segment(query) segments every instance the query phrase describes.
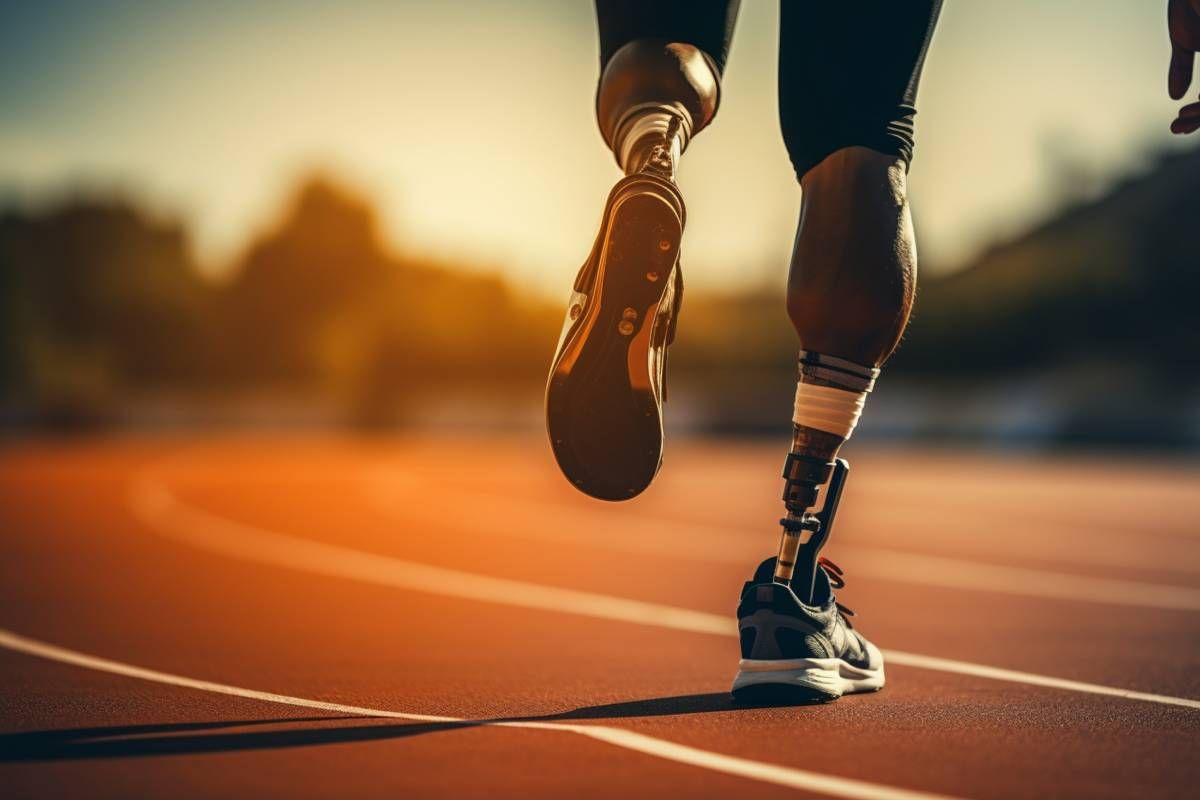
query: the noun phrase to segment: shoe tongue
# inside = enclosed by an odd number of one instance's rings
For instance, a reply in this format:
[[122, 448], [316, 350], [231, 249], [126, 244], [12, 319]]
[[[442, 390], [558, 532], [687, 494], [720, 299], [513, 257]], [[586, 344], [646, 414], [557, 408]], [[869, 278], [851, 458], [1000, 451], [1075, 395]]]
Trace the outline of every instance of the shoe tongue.
[[[807, 587], [793, 585], [793, 591], [801, 601], [809, 605], [824, 608], [831, 604], [834, 598], [831, 584], [825, 570], [817, 567], [813, 588], [812, 602], [808, 602], [803, 594]], [[776, 558], [772, 557], [763, 561], [756, 570], [752, 583], [767, 583], [773, 580]]]

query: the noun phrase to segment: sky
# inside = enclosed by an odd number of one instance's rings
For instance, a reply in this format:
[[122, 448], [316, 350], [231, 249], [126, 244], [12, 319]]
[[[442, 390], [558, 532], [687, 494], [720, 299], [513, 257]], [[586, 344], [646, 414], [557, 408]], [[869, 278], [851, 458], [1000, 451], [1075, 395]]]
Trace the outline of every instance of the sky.
[[[81, 189], [128, 192], [189, 224], [201, 262], [216, 271], [277, 218], [301, 177], [330, 170], [378, 204], [384, 236], [396, 247], [500, 271], [520, 285], [551, 297], [563, 295], [589, 248], [608, 189], [619, 173], [594, 126], [594, 89], [599, 67], [592, 6], [587, 0], [241, 1], [0, 0], [0, 196], [11, 202], [42, 201]], [[1142, 169], [1163, 149], [1200, 145], [1168, 134], [1175, 107], [1166, 94], [1165, 0], [947, 0], [928, 58], [918, 102], [916, 158], [909, 179], [924, 268], [951, 270], [996, 240], [1015, 234], [1073, 196], [1084, 196], [1123, 174]], [[689, 284], [720, 287], [783, 283], [801, 195], [778, 132], [775, 71], [779, 11], [774, 0], [743, 0], [718, 117], [689, 147], [679, 173], [689, 212], [682, 257]]]

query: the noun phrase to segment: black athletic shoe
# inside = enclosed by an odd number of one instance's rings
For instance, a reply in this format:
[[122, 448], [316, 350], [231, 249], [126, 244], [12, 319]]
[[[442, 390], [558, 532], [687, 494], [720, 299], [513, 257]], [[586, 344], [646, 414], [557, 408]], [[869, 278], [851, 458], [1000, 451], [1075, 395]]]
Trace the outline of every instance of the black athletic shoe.
[[802, 603], [789, 587], [772, 582], [776, 558], [770, 558], [759, 566], [752, 580], [745, 584], [737, 611], [741, 644], [741, 661], [731, 690], [736, 701], [750, 703], [799, 703], [832, 701], [847, 693], [878, 691], [885, 682], [883, 656], [877, 648], [854, 630], [847, 619], [853, 613], [836, 603], [832, 590], [843, 585], [840, 569], [826, 559], [820, 559], [813, 605]]
[[671, 179], [645, 171], [623, 178], [611, 191], [593, 249], [577, 276], [548, 383], [546, 399], [547, 427], [555, 457], [565, 476], [580, 490], [599, 499], [622, 500], [636, 496], [650, 484], [661, 464], [663, 444], [662, 410], [666, 349], [674, 337], [675, 320], [682, 293], [679, 252], [685, 214], [682, 197]]

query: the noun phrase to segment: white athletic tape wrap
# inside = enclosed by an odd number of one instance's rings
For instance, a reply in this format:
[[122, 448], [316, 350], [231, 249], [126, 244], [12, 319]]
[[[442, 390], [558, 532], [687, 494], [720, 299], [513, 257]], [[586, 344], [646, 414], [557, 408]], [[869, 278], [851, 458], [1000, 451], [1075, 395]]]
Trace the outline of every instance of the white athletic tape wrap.
[[799, 381], [795, 398], [793, 420], [795, 424], [835, 434], [845, 439], [849, 438], [857, 424], [868, 392], [856, 392]]

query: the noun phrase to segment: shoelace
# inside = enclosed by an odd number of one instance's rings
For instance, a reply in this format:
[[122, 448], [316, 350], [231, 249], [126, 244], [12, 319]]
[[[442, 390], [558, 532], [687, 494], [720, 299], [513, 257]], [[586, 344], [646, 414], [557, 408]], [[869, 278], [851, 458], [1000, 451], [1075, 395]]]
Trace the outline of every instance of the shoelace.
[[[818, 558], [818, 565], [826, 574], [833, 590], [841, 590], [846, 584], [843, 571], [837, 564], [826, 557], [822, 556]], [[852, 628], [853, 626], [849, 618], [855, 616], [855, 612], [847, 606], [835, 601], [835, 605], [845, 618], [846, 625]]]

